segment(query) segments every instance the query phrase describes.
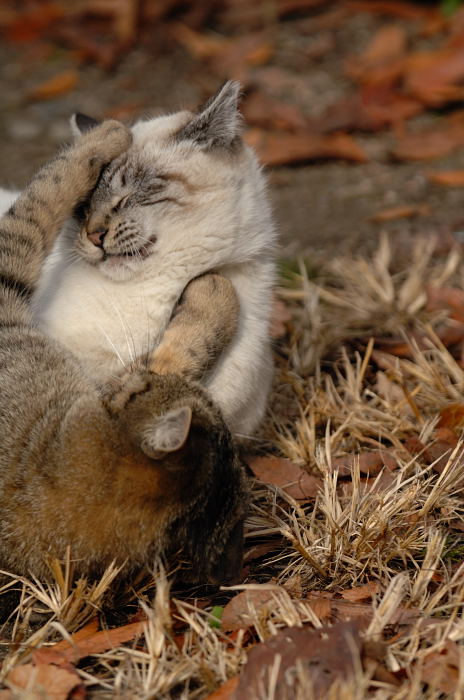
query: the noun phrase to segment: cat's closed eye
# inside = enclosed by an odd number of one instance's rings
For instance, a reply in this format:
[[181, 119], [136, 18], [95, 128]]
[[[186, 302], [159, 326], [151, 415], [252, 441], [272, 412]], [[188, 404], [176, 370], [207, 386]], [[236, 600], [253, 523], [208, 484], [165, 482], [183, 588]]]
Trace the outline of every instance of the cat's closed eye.
[[114, 213], [118, 212], [118, 211], [124, 207], [127, 202], [129, 198], [129, 194], [113, 201], [111, 211]]

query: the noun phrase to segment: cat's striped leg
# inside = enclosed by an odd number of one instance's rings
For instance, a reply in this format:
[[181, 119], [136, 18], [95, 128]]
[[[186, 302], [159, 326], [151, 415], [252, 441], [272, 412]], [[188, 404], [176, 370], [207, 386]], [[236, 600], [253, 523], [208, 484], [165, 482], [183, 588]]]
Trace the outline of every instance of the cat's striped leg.
[[150, 356], [149, 369], [156, 374], [178, 374], [187, 379], [200, 381], [208, 370], [215, 364], [222, 352], [228, 345], [237, 331], [240, 309], [237, 295], [230, 281], [219, 274], [209, 273], [195, 279], [187, 286], [159, 345]]
[[131, 132], [117, 121], [107, 121], [87, 134], [75, 144], [61, 153], [41, 169], [0, 221], [0, 323], [29, 322], [28, 302], [35, 288], [43, 262], [61, 228], [77, 204], [86, 198], [96, 183], [103, 167], [127, 149], [131, 142]]

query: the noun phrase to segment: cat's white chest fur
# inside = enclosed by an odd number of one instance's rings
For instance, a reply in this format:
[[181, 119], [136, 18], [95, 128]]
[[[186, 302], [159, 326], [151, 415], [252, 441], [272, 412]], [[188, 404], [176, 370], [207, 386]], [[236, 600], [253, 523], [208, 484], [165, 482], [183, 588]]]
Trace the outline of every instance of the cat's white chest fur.
[[143, 356], [156, 347], [169, 320], [172, 303], [170, 299], [163, 303], [166, 295], [154, 281], [150, 284], [135, 280], [128, 284], [115, 282], [101, 275], [98, 270], [81, 261], [67, 265], [56, 256], [51, 256], [48, 261], [34, 300], [34, 313], [39, 326], [77, 355], [91, 377], [97, 381], [101, 382], [131, 365], [134, 360]]

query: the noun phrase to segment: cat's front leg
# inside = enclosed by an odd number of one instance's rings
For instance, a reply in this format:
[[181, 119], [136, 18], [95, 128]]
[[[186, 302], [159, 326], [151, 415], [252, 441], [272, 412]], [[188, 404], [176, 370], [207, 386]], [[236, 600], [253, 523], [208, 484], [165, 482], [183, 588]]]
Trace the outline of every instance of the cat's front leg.
[[197, 278], [189, 283], [183, 293], [160, 343], [149, 358], [148, 365], [150, 371], [159, 374], [177, 374], [187, 379], [200, 381], [208, 370], [215, 364], [224, 349], [229, 345], [237, 330], [240, 311], [238, 298], [231, 282], [220, 274], [208, 273]]

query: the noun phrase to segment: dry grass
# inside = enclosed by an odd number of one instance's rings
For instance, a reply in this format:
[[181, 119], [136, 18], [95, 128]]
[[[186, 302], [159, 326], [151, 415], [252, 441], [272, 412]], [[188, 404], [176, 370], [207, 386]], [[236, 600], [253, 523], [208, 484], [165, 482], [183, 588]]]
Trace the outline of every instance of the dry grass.
[[[248, 543], [274, 542], [273, 552], [250, 565], [247, 582], [271, 582], [274, 586], [274, 604], [265, 609], [249, 609], [254, 622], [252, 636], [242, 630], [232, 637], [211, 623], [211, 605], [233, 594], [230, 590], [208, 597], [203, 610], [191, 594], [172, 598], [165, 571], [159, 566], [147, 586], [140, 583], [120, 595], [118, 607], [136, 601], [146, 616], [143, 634], [131, 644], [91, 657], [78, 665], [81, 678], [93, 698], [203, 698], [243, 669], [250, 643], [267, 640], [285, 626], [324, 625], [308, 601], [308, 591], [338, 592], [373, 580], [379, 583], [379, 593], [374, 597], [366, 638], [388, 640], [384, 666], [397, 676], [376, 680], [372, 667], [356, 664], [353, 679], [335, 684], [325, 696], [334, 700], [432, 698], [444, 697], [439, 688], [424, 683], [423, 666], [426, 655], [450, 641], [464, 641], [464, 542], [450, 524], [464, 520], [462, 485], [464, 441], [451, 450], [441, 475], [419, 455], [411, 455], [404, 443], [413, 436], [428, 445], [433, 442], [439, 409], [461, 400], [464, 392], [464, 370], [438, 338], [446, 313], [426, 311], [426, 284], [464, 286], [462, 258], [456, 250], [440, 263], [433, 258], [433, 243], [418, 242], [405, 269], [395, 272], [387, 239], [383, 239], [374, 260], [336, 260], [322, 270], [317, 283], [309, 279], [304, 266], [279, 293], [294, 311], [289, 337], [279, 345], [277, 381], [267, 433], [276, 451], [321, 477], [324, 484], [315, 502], [301, 506], [279, 489], [256, 483], [247, 534]], [[75, 632], [101, 609], [117, 571], [111, 569], [99, 583], [73, 582], [71, 567], [53, 562], [54, 586], [12, 577], [12, 584], [21, 589], [21, 602], [0, 635], [5, 650], [1, 678], [6, 683], [9, 670], [30, 658], [31, 650]], [[373, 483], [366, 483], [356, 462], [350, 480], [344, 482], [332, 465], [337, 457], [380, 447], [392, 453], [400, 466], [386, 479], [381, 473]], [[414, 346], [409, 360], [378, 354], [373, 338], [392, 335], [404, 338], [421, 334], [423, 347]], [[312, 698], [311, 680], [302, 665], [297, 667], [292, 698]], [[456, 671], [455, 697], [464, 697], [464, 657], [461, 653]], [[399, 610], [410, 613], [409, 622], [392, 634]], [[261, 698], [274, 698], [276, 677], [271, 674]], [[27, 690], [14, 697], [37, 697]]]

